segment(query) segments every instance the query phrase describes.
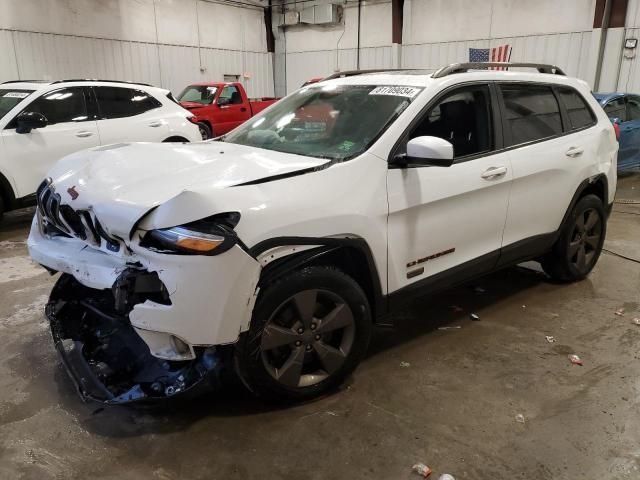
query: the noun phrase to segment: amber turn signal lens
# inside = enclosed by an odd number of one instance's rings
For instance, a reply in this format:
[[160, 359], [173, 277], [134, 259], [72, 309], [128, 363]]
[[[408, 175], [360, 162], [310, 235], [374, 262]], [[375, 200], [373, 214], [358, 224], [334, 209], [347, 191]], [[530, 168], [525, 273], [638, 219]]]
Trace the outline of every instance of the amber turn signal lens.
[[176, 245], [182, 248], [194, 251], [201, 252], [208, 252], [216, 248], [223, 243], [223, 240], [214, 240], [202, 239], [190, 237], [181, 237], [176, 241]]

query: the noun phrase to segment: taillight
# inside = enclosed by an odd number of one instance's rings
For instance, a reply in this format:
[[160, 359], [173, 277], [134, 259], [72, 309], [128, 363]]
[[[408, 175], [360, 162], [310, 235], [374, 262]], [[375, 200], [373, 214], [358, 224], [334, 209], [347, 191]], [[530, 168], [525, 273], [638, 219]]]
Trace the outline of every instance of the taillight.
[[616, 140], [620, 141], [620, 127], [618, 123], [613, 123], [614, 130], [615, 132]]

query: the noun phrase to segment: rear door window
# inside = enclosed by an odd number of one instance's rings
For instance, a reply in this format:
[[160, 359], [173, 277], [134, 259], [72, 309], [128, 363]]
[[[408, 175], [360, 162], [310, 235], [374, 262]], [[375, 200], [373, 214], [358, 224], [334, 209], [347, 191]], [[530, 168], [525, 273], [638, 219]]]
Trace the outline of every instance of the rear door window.
[[161, 106], [162, 104], [150, 95], [140, 90], [118, 87], [93, 87], [98, 101], [101, 119], [111, 119], [128, 117], [138, 115]]
[[559, 97], [564, 105], [569, 121], [571, 130], [575, 130], [587, 127], [595, 124], [595, 116], [590, 108], [582, 96], [577, 91], [572, 88], [566, 87], [560, 87], [558, 90]]
[[219, 99], [224, 101], [222, 103], [231, 104], [242, 104], [242, 98], [240, 92], [236, 86], [225, 86], [221, 91]]
[[505, 108], [505, 119], [510, 135], [510, 145], [518, 145], [553, 137], [563, 133], [561, 114], [558, 103], [551, 87], [543, 85], [515, 84], [513, 85], [500, 85]]
[[605, 112], [609, 118], [619, 118], [621, 122], [627, 121], [627, 118], [625, 102], [623, 97], [618, 97], [607, 102], [604, 107]]

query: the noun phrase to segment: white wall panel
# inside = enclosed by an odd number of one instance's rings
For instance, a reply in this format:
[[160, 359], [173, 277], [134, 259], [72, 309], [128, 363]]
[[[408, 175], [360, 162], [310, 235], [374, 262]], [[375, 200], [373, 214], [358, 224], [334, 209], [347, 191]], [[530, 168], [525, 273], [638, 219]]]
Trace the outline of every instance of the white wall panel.
[[[631, 28], [636, 28], [640, 27], [640, 0], [628, 0], [627, 12], [626, 21], [626, 27]], [[637, 36], [637, 31], [635, 33]]]
[[403, 45], [402, 50], [402, 66], [408, 68], [422, 68], [430, 70], [434, 70], [450, 63], [465, 62], [469, 60], [468, 53], [469, 48], [487, 48], [507, 44], [512, 47], [511, 61], [547, 63], [556, 64], [572, 76], [585, 77], [588, 63], [588, 50], [591, 32], [557, 34], [495, 39], [489, 40], [475, 40], [414, 45]]
[[[621, 63], [620, 73], [616, 90], [621, 92], [640, 93], [640, 58], [636, 52], [635, 57], [631, 58], [626, 58], [623, 56]], [[627, 37], [634, 38], [640, 38], [640, 28], [631, 28], [626, 30]], [[631, 2], [629, 6], [631, 7]]]
[[16, 61], [14, 47], [12, 32], [0, 30], [0, 82], [11, 80], [19, 78], [19, 74]]
[[239, 75], [248, 74], [252, 77], [244, 81], [251, 96], [270, 96], [274, 95], [272, 55], [267, 52], [263, 9], [251, 7], [246, 8], [195, 0], [0, 0], [0, 80], [22, 79], [100, 78], [143, 82], [168, 88], [178, 94], [190, 82], [212, 80], [221, 81], [225, 73]]

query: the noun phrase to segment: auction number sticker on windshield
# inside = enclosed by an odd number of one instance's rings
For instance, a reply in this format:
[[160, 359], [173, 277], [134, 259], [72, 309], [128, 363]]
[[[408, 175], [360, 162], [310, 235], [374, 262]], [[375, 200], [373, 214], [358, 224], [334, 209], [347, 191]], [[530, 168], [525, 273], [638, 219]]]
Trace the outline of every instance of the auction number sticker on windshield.
[[368, 95], [382, 95], [399, 96], [411, 98], [415, 97], [419, 93], [421, 89], [412, 87], [400, 86], [380, 86], [373, 89]]
[[9, 92], [3, 95], [4, 98], [21, 98], [21, 99], [25, 98], [29, 96], [29, 93], [21, 92]]

